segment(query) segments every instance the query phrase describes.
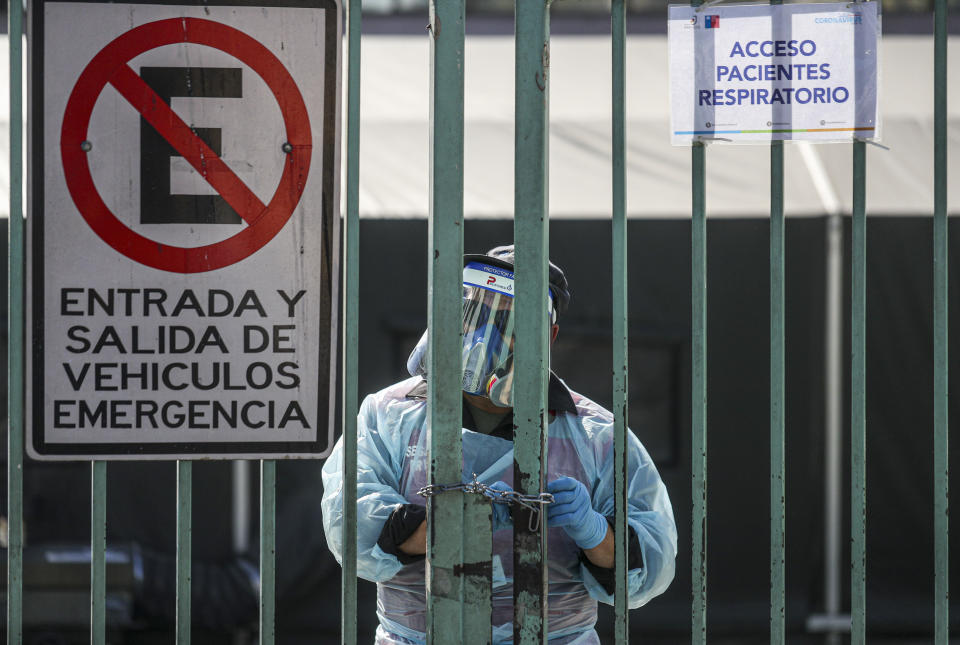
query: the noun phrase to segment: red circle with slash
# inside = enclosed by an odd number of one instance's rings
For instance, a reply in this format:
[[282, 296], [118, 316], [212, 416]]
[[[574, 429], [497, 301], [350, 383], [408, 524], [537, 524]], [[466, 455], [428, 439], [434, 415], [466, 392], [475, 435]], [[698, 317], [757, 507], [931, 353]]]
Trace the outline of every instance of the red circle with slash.
[[[67, 102], [61, 134], [61, 153], [67, 187], [83, 218], [100, 238], [118, 252], [136, 262], [161, 270], [180, 273], [196, 273], [219, 269], [243, 260], [267, 244], [287, 223], [304, 191], [311, 159], [312, 143], [308, 114], [301, 93], [284, 65], [264, 46], [245, 33], [218, 22], [194, 18], [174, 18], [147, 23], [122, 34], [101, 50], [83, 70]], [[94, 184], [87, 157], [87, 133], [94, 105], [107, 84], [112, 85], [208, 182], [243, 219], [247, 227], [225, 240], [198, 247], [181, 247], [163, 244], [138, 234], [121, 222], [103, 201]], [[221, 159], [172, 110], [128, 64], [131, 59], [154, 48], [181, 43], [204, 45], [226, 52], [243, 62], [264, 80], [279, 105], [287, 134], [283, 172], [275, 193], [265, 205]]]

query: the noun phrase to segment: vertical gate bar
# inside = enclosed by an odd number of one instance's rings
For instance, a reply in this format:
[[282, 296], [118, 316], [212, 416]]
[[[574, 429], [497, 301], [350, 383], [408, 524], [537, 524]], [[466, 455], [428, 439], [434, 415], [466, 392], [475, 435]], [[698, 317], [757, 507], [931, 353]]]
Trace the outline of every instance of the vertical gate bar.
[[176, 520], [177, 528], [176, 561], [176, 645], [189, 645], [191, 636], [191, 580], [192, 558], [192, 462], [184, 460], [177, 460], [177, 509]]
[[276, 501], [276, 460], [261, 460], [260, 523], [260, 612], [259, 619], [260, 645], [274, 645], [275, 587]]
[[701, 141], [692, 146], [692, 221], [691, 225], [692, 243], [692, 421], [692, 493], [693, 501], [692, 552], [692, 643], [706, 644], [707, 624], [707, 434], [706, 430], [707, 414], [707, 265], [705, 195], [705, 146]]
[[[548, 245], [548, 202], [549, 4], [543, 0], [516, 2], [515, 143], [515, 227], [517, 288], [515, 305], [516, 331], [514, 410], [514, 488], [525, 494], [536, 494], [543, 490], [547, 462], [546, 423], [546, 401], [549, 342], [546, 316]], [[538, 645], [547, 643], [547, 561], [546, 528], [531, 532], [529, 510], [514, 512], [514, 644], [519, 645]]]
[[8, 223], [8, 439], [7, 465], [8, 519], [7, 578], [7, 644], [18, 645], [22, 644], [22, 602], [23, 580], [22, 573], [23, 491], [24, 375], [24, 333], [23, 318], [24, 282], [23, 184], [22, 95], [22, 56], [23, 6], [19, 0], [8, 3], [10, 119], [10, 207]]
[[492, 641], [492, 567], [491, 562], [492, 530], [491, 503], [480, 495], [463, 495], [464, 526], [468, 529], [463, 531], [464, 589], [463, 636], [462, 645], [490, 645]]
[[948, 496], [949, 492], [948, 409], [948, 302], [947, 145], [947, 0], [935, 0], [934, 89], [934, 253], [934, 426], [935, 572], [935, 644], [946, 645], [949, 638], [949, 535]]
[[232, 509], [232, 539], [233, 553], [238, 554], [246, 553], [249, 546], [250, 522], [249, 504], [250, 500], [250, 460], [239, 459], [231, 461]]
[[770, 516], [770, 574], [771, 578], [770, 617], [770, 643], [774, 645], [785, 643], [785, 400], [785, 343], [784, 206], [784, 172], [783, 141], [773, 141], [770, 150], [771, 194], [770, 237]]
[[628, 414], [628, 307], [627, 270], [628, 266], [625, 179], [625, 68], [626, 0], [613, 0], [611, 10], [612, 56], [612, 211], [613, 330], [613, 406], [615, 422], [614, 436], [615, 522], [614, 530], [615, 556], [614, 632], [616, 645], [625, 645], [629, 640], [629, 624], [627, 574], [627, 491], [626, 487]]
[[91, 645], [104, 645], [106, 641], [105, 634], [105, 579], [106, 575], [105, 562], [106, 534], [106, 497], [107, 493], [106, 478], [106, 461], [92, 461], [91, 466], [91, 571], [90, 575], [91, 585]]
[[[429, 298], [428, 432], [430, 448], [430, 484], [448, 484], [462, 481], [462, 391], [460, 387], [462, 318], [463, 182], [464, 0], [431, 0], [429, 7], [431, 40], [430, 141]], [[463, 642], [463, 614], [469, 610], [463, 603], [463, 560], [464, 502], [462, 492], [456, 491], [428, 499], [427, 558], [428, 644]]]
[[[825, 425], [824, 467], [825, 471], [824, 514], [824, 605], [826, 615], [837, 616], [841, 613], [842, 591], [842, 544], [843, 518], [842, 481], [843, 477], [842, 452], [843, 403], [844, 389], [842, 382], [844, 360], [842, 347], [843, 341], [843, 216], [836, 211], [829, 214], [826, 221], [826, 246], [827, 250], [826, 277], [825, 371], [824, 378]], [[826, 645], [840, 645], [841, 640], [839, 631], [827, 632]]]
[[865, 645], [866, 599], [866, 581], [865, 577], [866, 555], [866, 407], [865, 403], [866, 351], [866, 227], [865, 204], [865, 142], [855, 141], [853, 145], [853, 201], [852, 244], [851, 367], [852, 388], [851, 433], [851, 530], [852, 536], [851, 559], [851, 600], [852, 622], [851, 645]]
[[[707, 302], [707, 265], [705, 195], [705, 147], [703, 142], [695, 142], [692, 147], [692, 216], [691, 223], [692, 265], [691, 269], [692, 325], [691, 423], [692, 437], [691, 443], [692, 503], [693, 508], [691, 565], [692, 569], [692, 627], [691, 642], [696, 645], [706, 645], [707, 627], [707, 437], [706, 431], [707, 413]], [[704, 0], [691, 0], [691, 6], [700, 6]]]
[[343, 346], [342, 419], [344, 454], [342, 479], [344, 483], [341, 619], [341, 645], [357, 645], [357, 448], [356, 441], [358, 401], [358, 373], [359, 245], [359, 164], [361, 24], [362, 19], [361, 0], [348, 0], [346, 9], [348, 66], [347, 93], [346, 207], [344, 233], [343, 312], [342, 339]]
[[[769, 258], [770, 266], [770, 509], [770, 645], [783, 645], [785, 641], [785, 436], [784, 411], [785, 380], [784, 371], [785, 350], [784, 323], [785, 312], [784, 257], [784, 162], [782, 141], [772, 141], [770, 151], [770, 181], [771, 185], [770, 240]], [[770, 0], [771, 4], [782, 4], [782, 0]]]

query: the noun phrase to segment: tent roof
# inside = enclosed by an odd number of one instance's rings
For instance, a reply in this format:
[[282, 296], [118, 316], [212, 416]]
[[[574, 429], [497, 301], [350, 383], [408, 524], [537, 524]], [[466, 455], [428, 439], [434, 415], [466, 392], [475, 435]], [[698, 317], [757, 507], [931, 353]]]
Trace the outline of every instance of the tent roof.
[[[429, 151], [429, 43], [426, 36], [373, 35], [362, 38], [360, 210], [363, 217], [425, 217], [428, 211]], [[609, 218], [611, 209], [610, 48], [609, 37], [560, 35], [551, 39], [550, 212], [552, 217]], [[921, 36], [884, 36], [881, 48], [882, 146], [867, 146], [867, 206], [869, 214], [930, 215], [933, 205], [933, 38]], [[690, 149], [669, 145], [667, 38], [661, 35], [630, 35], [627, 44], [627, 207], [629, 217], [689, 217], [691, 197]], [[512, 36], [468, 36], [465, 55], [465, 214], [469, 217], [511, 217], [513, 208], [513, 102], [514, 72]], [[816, 215], [851, 211], [851, 148], [849, 144], [785, 145], [785, 208], [788, 215]], [[766, 216], [769, 211], [769, 158], [768, 147], [711, 145], [707, 154], [707, 207], [709, 216]], [[960, 145], [960, 82], [949, 87], [949, 153], [955, 158]], [[9, 133], [8, 82], [0, 79], [0, 145], [7, 150]], [[0, 192], [9, 193], [9, 155], [0, 155]], [[960, 67], [960, 37], [950, 37], [948, 68]], [[0, 69], [6, 75], [8, 48], [6, 36], [0, 37]], [[960, 166], [949, 163], [949, 185], [960, 186]], [[960, 212], [960, 191], [949, 194], [950, 212]], [[6, 215], [8, 200], [0, 200], [0, 215]]]
[[[370, 36], [362, 42], [360, 211], [367, 217], [422, 217], [428, 212], [429, 43], [426, 38], [403, 36]], [[610, 41], [604, 36], [553, 36], [550, 55], [550, 213], [552, 217], [609, 217], [611, 212]], [[933, 38], [920, 36], [886, 36], [881, 49], [882, 146], [867, 146], [867, 207], [870, 214], [931, 214], [933, 206]], [[689, 217], [691, 197], [690, 149], [670, 146], [667, 47], [665, 36], [633, 35], [627, 41], [627, 210], [630, 217]], [[513, 207], [513, 36], [468, 37], [465, 55], [465, 215], [477, 217], [510, 217]], [[850, 144], [798, 144], [785, 145], [785, 210], [790, 216], [852, 211], [852, 166]], [[769, 147], [711, 145], [707, 155], [707, 210], [712, 216], [766, 216], [769, 212]], [[950, 86], [949, 151], [954, 155], [960, 148], [960, 83]], [[950, 38], [950, 70], [960, 63], [960, 38]], [[950, 185], [960, 185], [960, 169], [949, 163]], [[960, 192], [950, 194], [950, 212], [960, 212]]]

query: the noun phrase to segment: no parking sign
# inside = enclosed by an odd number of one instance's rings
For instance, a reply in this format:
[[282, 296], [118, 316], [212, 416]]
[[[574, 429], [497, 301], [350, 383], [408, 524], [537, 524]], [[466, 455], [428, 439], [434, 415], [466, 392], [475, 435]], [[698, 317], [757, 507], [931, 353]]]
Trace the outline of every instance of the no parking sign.
[[35, 2], [31, 25], [32, 197], [28, 226], [29, 325], [32, 354], [28, 369], [29, 453], [45, 459], [323, 456], [332, 446], [336, 358], [340, 8], [336, 0], [314, 0], [265, 5], [248, 2], [206, 2], [202, 6], [135, 3]]

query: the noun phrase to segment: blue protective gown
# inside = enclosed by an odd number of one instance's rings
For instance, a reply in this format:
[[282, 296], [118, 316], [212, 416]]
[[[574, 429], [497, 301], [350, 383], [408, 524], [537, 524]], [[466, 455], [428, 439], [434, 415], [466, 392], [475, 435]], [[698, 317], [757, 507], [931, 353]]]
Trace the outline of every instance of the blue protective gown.
[[[426, 426], [427, 402], [406, 396], [422, 379], [415, 376], [364, 398], [358, 417], [358, 575], [378, 585], [378, 616], [377, 645], [425, 643], [426, 618], [424, 561], [405, 565], [376, 545], [384, 524], [398, 504], [426, 504], [416, 492], [427, 484], [429, 467]], [[640, 607], [666, 589], [674, 576], [677, 536], [672, 509], [666, 489], [648, 453], [632, 432], [628, 432], [628, 523], [636, 533], [642, 553], [643, 567], [628, 571], [629, 608]], [[590, 491], [594, 510], [608, 517], [614, 517], [613, 446], [613, 416], [591, 400], [570, 391], [577, 413], [550, 413], [548, 441], [548, 482], [565, 475], [583, 482]], [[613, 599], [579, 560], [580, 550], [562, 528], [549, 528], [548, 533], [549, 582], [548, 625], [550, 642], [556, 645], [600, 644], [595, 628], [598, 601], [613, 604]], [[491, 484], [501, 479], [512, 486], [513, 458], [512, 441], [463, 429], [463, 482], [470, 481], [474, 472], [481, 483]], [[513, 598], [512, 577], [512, 531], [509, 527], [493, 533], [493, 644], [512, 643]], [[343, 445], [340, 439], [324, 465], [322, 511], [328, 545], [338, 562], [342, 562], [343, 484], [342, 477]]]

